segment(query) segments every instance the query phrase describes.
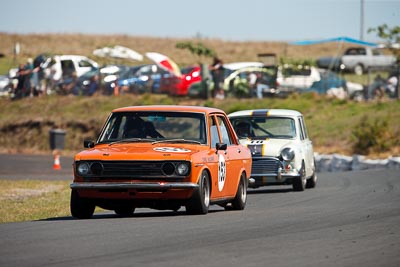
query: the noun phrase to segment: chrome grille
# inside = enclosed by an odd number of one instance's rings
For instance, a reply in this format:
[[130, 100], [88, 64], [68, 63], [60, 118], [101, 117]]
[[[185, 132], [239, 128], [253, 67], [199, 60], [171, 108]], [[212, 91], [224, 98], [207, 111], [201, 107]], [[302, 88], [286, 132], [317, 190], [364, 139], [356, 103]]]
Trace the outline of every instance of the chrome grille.
[[259, 158], [253, 158], [252, 161], [252, 175], [260, 175], [273, 174], [277, 174], [280, 166], [281, 165], [279, 160], [274, 158], [263, 158], [257, 159]]
[[[168, 164], [175, 164], [175, 161], [85, 161], [90, 164], [92, 173], [84, 177], [87, 179], [93, 180], [104, 179], [130, 179], [151, 180], [180, 181], [184, 180], [184, 176], [180, 176], [176, 175], [170, 171], [167, 173], [165, 173], [165, 166], [170, 167]], [[96, 166], [95, 168], [92, 166]]]

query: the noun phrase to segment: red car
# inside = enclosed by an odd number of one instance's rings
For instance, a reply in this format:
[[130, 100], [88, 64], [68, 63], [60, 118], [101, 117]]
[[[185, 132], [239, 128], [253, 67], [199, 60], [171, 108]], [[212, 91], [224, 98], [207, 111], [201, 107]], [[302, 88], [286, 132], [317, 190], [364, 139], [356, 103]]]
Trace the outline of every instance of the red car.
[[176, 96], [187, 96], [189, 87], [192, 83], [201, 81], [201, 71], [200, 66], [191, 66], [181, 69], [181, 75], [179, 76], [172, 74], [168, 75], [164, 75], [160, 82], [160, 92]]

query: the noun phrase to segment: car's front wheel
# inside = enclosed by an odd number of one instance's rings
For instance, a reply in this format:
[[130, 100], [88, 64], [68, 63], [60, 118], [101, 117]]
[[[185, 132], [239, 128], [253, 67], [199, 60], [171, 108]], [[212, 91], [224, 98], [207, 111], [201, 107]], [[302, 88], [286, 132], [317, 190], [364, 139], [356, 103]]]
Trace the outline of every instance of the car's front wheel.
[[232, 208], [235, 210], [243, 210], [245, 207], [247, 199], [247, 181], [244, 173], [243, 173], [240, 179], [237, 191], [234, 199], [232, 202]]
[[304, 161], [303, 160], [302, 165], [300, 171], [300, 176], [295, 178], [294, 177], [293, 184], [293, 190], [296, 191], [303, 191], [305, 190], [306, 182], [306, 174]]
[[208, 172], [204, 170], [201, 174], [198, 184], [199, 186], [193, 193], [192, 197], [191, 198], [186, 205], [186, 209], [187, 213], [192, 214], [207, 214], [208, 212], [209, 207], [210, 203], [210, 178]]
[[80, 197], [78, 192], [76, 190], [72, 190], [71, 192], [70, 209], [72, 216], [79, 219], [87, 219], [91, 218], [94, 212], [95, 208], [95, 206], [90, 199], [82, 198]]
[[114, 212], [118, 215], [122, 217], [129, 217], [133, 215], [135, 210], [135, 207], [127, 206], [122, 206], [120, 207], [115, 209]]
[[317, 179], [317, 174], [315, 170], [314, 169], [313, 175], [308, 179], [307, 180], [306, 184], [306, 188], [314, 188], [316, 187]]

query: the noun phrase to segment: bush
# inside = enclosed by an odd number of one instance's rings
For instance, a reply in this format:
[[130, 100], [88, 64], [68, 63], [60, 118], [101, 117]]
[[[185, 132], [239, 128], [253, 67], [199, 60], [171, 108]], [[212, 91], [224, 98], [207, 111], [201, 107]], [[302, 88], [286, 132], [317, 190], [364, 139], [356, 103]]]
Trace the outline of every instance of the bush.
[[358, 124], [357, 124], [352, 132], [355, 142], [353, 146], [353, 153], [359, 154], [366, 155], [370, 153], [378, 153], [385, 152], [389, 151], [392, 146], [397, 144], [395, 142], [394, 134], [388, 126], [389, 124], [387, 118], [381, 119], [376, 118], [373, 122], [369, 121], [367, 116], [364, 116]]

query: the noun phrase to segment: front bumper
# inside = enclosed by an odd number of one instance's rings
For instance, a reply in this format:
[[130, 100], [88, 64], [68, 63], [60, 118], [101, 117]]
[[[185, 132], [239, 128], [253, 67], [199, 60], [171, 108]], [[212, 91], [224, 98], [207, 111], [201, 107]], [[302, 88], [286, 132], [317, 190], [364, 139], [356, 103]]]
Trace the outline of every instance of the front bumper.
[[284, 163], [286, 162], [281, 161], [277, 158], [271, 157], [253, 157], [251, 177], [249, 181], [249, 187], [256, 187], [269, 185], [292, 184], [294, 179], [301, 177], [301, 175], [298, 170], [286, 167], [289, 165]]
[[71, 189], [77, 191], [80, 197], [94, 199], [102, 199], [106, 200], [119, 199], [129, 199], [137, 201], [146, 200], [160, 200], [187, 199], [191, 197], [194, 191], [198, 189], [199, 185], [194, 183], [172, 182], [101, 182], [103, 183], [95, 182], [75, 182], [70, 185]]
[[117, 190], [121, 189], [124, 190], [139, 189], [158, 190], [163, 191], [161, 190], [176, 189], [194, 189], [199, 187], [199, 185], [195, 183], [180, 183], [158, 182], [150, 182], [140, 183], [142, 182], [134, 183], [101, 183], [93, 182], [95, 183], [81, 182], [75, 182], [70, 185], [70, 188], [78, 190], [83, 189], [107, 190]]

